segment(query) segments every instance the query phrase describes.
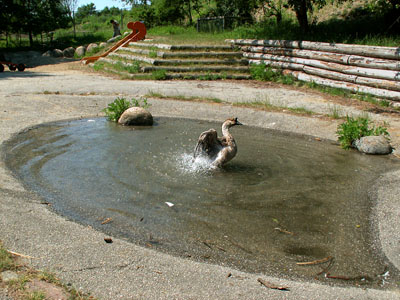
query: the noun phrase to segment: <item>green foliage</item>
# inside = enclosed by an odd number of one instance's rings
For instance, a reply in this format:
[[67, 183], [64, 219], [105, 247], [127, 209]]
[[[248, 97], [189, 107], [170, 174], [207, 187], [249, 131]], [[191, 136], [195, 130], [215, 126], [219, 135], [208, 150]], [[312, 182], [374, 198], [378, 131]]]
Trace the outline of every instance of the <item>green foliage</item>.
[[152, 51], [149, 52], [149, 57], [152, 58], [157, 58], [157, 52], [152, 50]]
[[125, 110], [131, 107], [131, 103], [127, 100], [124, 98], [119, 98], [118, 96], [118, 98], [114, 100], [114, 102], [108, 104], [108, 107], [103, 110], [104, 111], [106, 115], [108, 120], [112, 121], [117, 122], [119, 118]]
[[11, 254], [7, 252], [7, 250], [3, 248], [2, 244], [0, 242], [0, 272], [8, 270], [12, 270], [16, 268], [16, 266], [12, 258]]
[[354, 141], [361, 138], [361, 137], [368, 136], [389, 135], [386, 127], [377, 126], [373, 125], [371, 126], [368, 118], [364, 117], [359, 117], [355, 118], [347, 116], [345, 122], [339, 125], [336, 133], [338, 134], [338, 139], [343, 149], [350, 149], [352, 146]]
[[160, 69], [162, 70], [157, 70], [152, 72], [152, 76], [151, 74], [152, 79], [157, 80], [166, 80], [167, 78], [166, 70]]
[[134, 98], [130, 101], [123, 98], [118, 97], [118, 98], [114, 100], [114, 102], [108, 104], [107, 108], [103, 109], [103, 111], [106, 115], [108, 120], [111, 121], [117, 122], [120, 117], [124, 111], [131, 107], [139, 107], [148, 108], [150, 105], [147, 100], [148, 99], [142, 99], [143, 103], [141, 103], [141, 101]]
[[295, 78], [292, 76], [288, 75], [284, 75], [280, 69], [273, 69], [269, 66], [266, 66], [264, 62], [260, 64], [255, 64], [251, 65], [250, 70], [251, 76], [255, 79], [261, 81], [269, 81], [281, 83], [286, 84], [292, 84], [295, 82]]
[[76, 16], [77, 21], [81, 23], [82, 19], [91, 15], [95, 15], [96, 13], [96, 8], [94, 4], [95, 3], [88, 3], [90, 4], [80, 6], [77, 11]]

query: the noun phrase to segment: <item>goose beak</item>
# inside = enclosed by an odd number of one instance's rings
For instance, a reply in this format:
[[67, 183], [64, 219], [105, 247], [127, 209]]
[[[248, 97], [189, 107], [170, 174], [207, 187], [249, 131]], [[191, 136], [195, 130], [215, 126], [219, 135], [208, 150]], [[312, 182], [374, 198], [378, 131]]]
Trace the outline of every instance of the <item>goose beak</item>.
[[235, 125], [244, 125], [241, 123], [237, 120], [236, 119]]

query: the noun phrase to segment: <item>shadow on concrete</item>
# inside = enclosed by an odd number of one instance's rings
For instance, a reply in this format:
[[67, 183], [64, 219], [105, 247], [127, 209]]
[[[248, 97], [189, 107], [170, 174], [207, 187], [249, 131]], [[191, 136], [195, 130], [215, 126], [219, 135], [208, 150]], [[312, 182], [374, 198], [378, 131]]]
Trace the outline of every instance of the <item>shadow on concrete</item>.
[[4, 79], [19, 78], [23, 78], [42, 77], [46, 77], [55, 76], [49, 73], [37, 72], [32, 72], [28, 70], [26, 70], [22, 72], [16, 71], [5, 71], [0, 73], [0, 80]]
[[[68, 62], [78, 61], [78, 59], [70, 58], [65, 58], [63, 57], [59, 58], [48, 56], [42, 56], [42, 53], [38, 51], [20, 51], [16, 52], [12, 52], [2, 53], [5, 59], [10, 62], [17, 64], [21, 63], [25, 64], [27, 68], [32, 68], [45, 65], [51, 65], [63, 63]], [[9, 69], [6, 65], [4, 69]]]

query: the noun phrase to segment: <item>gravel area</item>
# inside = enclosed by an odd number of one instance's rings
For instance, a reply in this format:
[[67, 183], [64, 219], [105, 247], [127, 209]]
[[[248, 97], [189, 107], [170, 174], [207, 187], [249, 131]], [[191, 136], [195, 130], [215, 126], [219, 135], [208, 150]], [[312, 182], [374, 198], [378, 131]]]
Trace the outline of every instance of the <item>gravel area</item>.
[[[0, 168], [0, 238], [7, 249], [34, 257], [27, 262], [33, 267], [52, 271], [66, 283], [102, 299], [400, 299], [400, 289], [383, 290], [323, 285], [316, 281], [308, 282], [289, 280], [242, 272], [223, 266], [202, 263], [162, 253], [114, 238], [112, 245], [104, 242], [105, 235], [91, 228], [77, 224], [55, 214], [43, 205], [39, 197], [24, 187], [5, 166], [3, 150], [1, 151]], [[26, 128], [45, 122], [102, 115], [101, 110], [118, 96], [132, 98], [157, 93], [168, 96], [174, 96], [218, 98], [228, 102], [265, 101], [283, 106], [300, 106], [322, 114], [329, 114], [333, 107], [349, 114], [360, 114], [359, 105], [331, 101], [329, 97], [315, 93], [272, 85], [249, 82], [163, 81], [126, 81], [78, 70], [79, 66], [73, 64], [75, 70], [57, 65], [50, 67], [36, 67], [19, 73], [6, 71], [0, 74], [0, 144]], [[147, 96], [152, 105], [150, 110], [154, 116], [169, 116], [220, 121], [232, 116], [238, 117], [243, 124], [300, 133], [334, 141], [338, 121], [319, 116], [297, 116], [283, 112], [268, 112], [224, 104], [155, 99]], [[378, 243], [390, 261], [400, 269], [400, 246], [398, 234], [400, 227], [399, 183], [400, 171], [382, 176], [371, 191], [379, 200], [374, 212]], [[394, 146], [399, 143], [400, 123], [397, 116], [386, 114], [371, 114], [372, 119], [389, 121]], [[290, 291], [267, 289], [256, 280], [260, 277], [277, 285], [289, 286]], [[0, 289], [0, 300], [3, 295]]]

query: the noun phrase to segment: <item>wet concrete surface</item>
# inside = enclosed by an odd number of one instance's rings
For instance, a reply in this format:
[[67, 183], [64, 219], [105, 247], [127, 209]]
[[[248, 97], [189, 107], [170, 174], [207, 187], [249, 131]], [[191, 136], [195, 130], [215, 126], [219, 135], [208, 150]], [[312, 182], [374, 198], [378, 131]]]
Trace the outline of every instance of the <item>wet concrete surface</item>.
[[[356, 299], [399, 299], [398, 287], [385, 290], [335, 287], [320, 284], [316, 281], [296, 281], [272, 277], [263, 272], [253, 274], [236, 270], [227, 266], [202, 263], [157, 252], [150, 246], [140, 247], [116, 237], [111, 245], [104, 242], [104, 234], [89, 227], [76, 224], [56, 215], [43, 204], [43, 199], [25, 188], [9, 171], [1, 160], [0, 165], [1, 186], [0, 238], [8, 249], [36, 257], [29, 262], [35, 267], [50, 270], [78, 289], [84, 289], [103, 299], [265, 299], [332, 299], [352, 297]], [[196, 82], [130, 82], [72, 72], [41, 74], [25, 74], [9, 75], [0, 79], [1, 141], [7, 140], [24, 128], [45, 122], [98, 115], [101, 110], [118, 95], [137, 96], [143, 87], [169, 91], [196, 91]], [[174, 101], [150, 100], [152, 113], [157, 116], [171, 116], [220, 121], [235, 115], [245, 123], [266, 128], [277, 128], [334, 140], [337, 122], [320, 119], [257, 111], [225, 105], [215, 105]], [[389, 216], [397, 216], [398, 187], [391, 185], [398, 182], [398, 171], [379, 178], [379, 186], [370, 193], [379, 197], [378, 205], [374, 209], [374, 216], [381, 217], [372, 223], [376, 231], [375, 243], [378, 250], [382, 247], [391, 263], [398, 266], [399, 257], [398, 240], [392, 233], [398, 225], [398, 219]], [[257, 280], [260, 276], [276, 284], [290, 285], [290, 292], [266, 289]], [[203, 94], [211, 94], [214, 83], [209, 83]], [[230, 88], [229, 83], [217, 83], [218, 87]], [[83, 95], [84, 91], [93, 94]], [[241, 86], [235, 83], [235, 88]], [[276, 92], [279, 98], [279, 88]], [[249, 88], [244, 84], [243, 89]]]

